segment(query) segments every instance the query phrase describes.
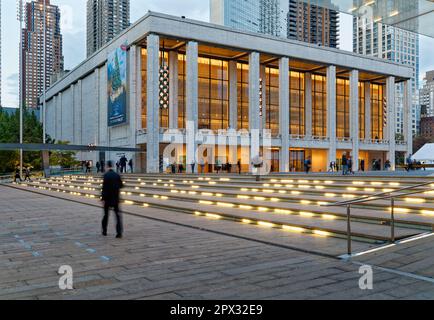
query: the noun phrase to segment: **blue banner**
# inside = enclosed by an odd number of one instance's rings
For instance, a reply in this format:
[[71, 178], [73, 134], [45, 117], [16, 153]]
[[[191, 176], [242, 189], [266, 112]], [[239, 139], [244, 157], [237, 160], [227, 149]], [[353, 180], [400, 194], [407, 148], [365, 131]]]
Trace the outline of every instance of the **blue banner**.
[[108, 55], [107, 69], [108, 75], [107, 81], [108, 87], [108, 126], [110, 127], [127, 123], [127, 55], [126, 51], [123, 47], [117, 49]]

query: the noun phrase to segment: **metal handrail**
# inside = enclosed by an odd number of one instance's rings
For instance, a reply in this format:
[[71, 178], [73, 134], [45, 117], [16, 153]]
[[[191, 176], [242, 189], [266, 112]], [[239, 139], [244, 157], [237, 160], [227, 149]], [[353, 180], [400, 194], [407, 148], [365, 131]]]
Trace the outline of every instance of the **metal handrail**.
[[[321, 205], [324, 206], [331, 206], [329, 207], [344, 206], [349, 204], [362, 203], [369, 202], [377, 200], [387, 199], [391, 198], [391, 194], [394, 193], [400, 192], [430, 185], [434, 184], [434, 182], [427, 182], [429, 183], [425, 183], [417, 185], [407, 187], [391, 191], [379, 193], [373, 195], [369, 195], [350, 200], [327, 204]], [[392, 196], [398, 198], [399, 198], [406, 195], [415, 194], [419, 193], [420, 192], [416, 192], [412, 193], [407, 193], [402, 195]]]
[[[346, 206], [347, 210], [347, 250], [348, 256], [352, 256], [352, 249], [351, 226], [351, 206], [354, 204], [365, 203], [378, 200], [382, 200], [391, 199], [391, 242], [394, 243], [395, 241], [395, 199], [410, 195], [415, 194], [421, 193], [421, 190], [410, 192], [402, 193], [404, 191], [409, 191], [418, 188], [434, 184], [433, 182], [426, 183], [415, 185], [394, 190], [361, 197], [356, 199], [345, 201], [321, 205], [327, 207], [335, 207]], [[400, 192], [401, 194], [394, 195], [392, 194]]]

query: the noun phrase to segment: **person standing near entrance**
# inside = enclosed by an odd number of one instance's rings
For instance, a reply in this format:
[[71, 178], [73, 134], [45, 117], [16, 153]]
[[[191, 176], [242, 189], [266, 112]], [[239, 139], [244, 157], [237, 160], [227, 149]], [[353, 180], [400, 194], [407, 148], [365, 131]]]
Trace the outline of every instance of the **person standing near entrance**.
[[348, 161], [347, 154], [345, 153], [343, 153], [342, 159], [343, 175], [347, 175], [348, 171]]
[[108, 169], [107, 173], [105, 173], [103, 182], [102, 195], [101, 199], [104, 203], [104, 216], [102, 222], [102, 235], [107, 237], [107, 232], [109, 217], [109, 211], [112, 207], [116, 216], [116, 238], [121, 239], [123, 236], [123, 222], [122, 215], [119, 210], [120, 194], [120, 189], [123, 188], [123, 183], [121, 179], [120, 175], [113, 171], [112, 164], [111, 160], [107, 164]]
[[131, 158], [128, 163], [128, 164], [130, 168], [130, 172], [133, 173], [133, 161]]
[[100, 167], [101, 169], [100, 164], [100, 162], [98, 162], [96, 163], [97, 173], [101, 172], [100, 171]]

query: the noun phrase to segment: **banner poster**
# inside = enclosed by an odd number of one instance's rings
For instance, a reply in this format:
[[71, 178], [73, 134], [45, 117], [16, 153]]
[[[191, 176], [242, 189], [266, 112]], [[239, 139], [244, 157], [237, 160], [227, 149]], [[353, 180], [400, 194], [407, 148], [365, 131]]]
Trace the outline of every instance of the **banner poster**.
[[110, 127], [125, 124], [127, 121], [127, 54], [125, 46], [116, 49], [108, 55], [107, 69], [108, 75], [107, 80], [108, 88], [108, 126]]

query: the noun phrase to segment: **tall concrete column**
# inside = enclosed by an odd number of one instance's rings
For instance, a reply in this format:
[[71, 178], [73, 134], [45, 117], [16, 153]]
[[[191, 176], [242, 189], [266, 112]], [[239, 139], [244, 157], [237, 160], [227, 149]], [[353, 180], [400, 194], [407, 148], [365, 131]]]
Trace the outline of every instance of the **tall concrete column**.
[[281, 146], [279, 163], [280, 169], [279, 167], [280, 172], [289, 172], [290, 168], [289, 167], [289, 129], [290, 131], [289, 120], [290, 116], [289, 109], [290, 108], [289, 101], [289, 59], [286, 57], [284, 57], [279, 60], [279, 130], [281, 138]]
[[312, 74], [310, 73], [306, 73], [305, 76], [305, 134], [306, 138], [311, 138], [313, 133], [312, 128]]
[[353, 168], [353, 172], [358, 172], [359, 168], [359, 106], [359, 90], [358, 86], [359, 76], [359, 70], [352, 70], [350, 73], [350, 98], [349, 96], [350, 104], [350, 134], [352, 141], [352, 150]]
[[191, 163], [196, 162], [197, 147], [196, 138], [196, 133], [198, 130], [198, 43], [191, 41], [187, 44], [186, 61], [186, 78], [187, 76], [186, 85], [186, 125], [187, 133], [186, 152], [187, 150], [186, 158], [187, 172], [191, 174]]
[[330, 141], [329, 143], [328, 162], [336, 161], [336, 149], [337, 145], [336, 138], [336, 66], [328, 66], [327, 69], [327, 83], [326, 87], [327, 91], [327, 134]]
[[169, 54], [169, 129], [177, 129], [178, 127], [178, 51], [170, 51]]
[[[249, 128], [251, 136], [250, 151], [250, 161], [255, 157], [259, 156], [260, 150], [260, 136], [259, 131], [260, 127], [259, 104], [259, 90], [260, 68], [260, 54], [257, 52], [252, 52], [249, 56]], [[256, 171], [250, 163], [250, 171], [252, 172]]]
[[148, 53], [147, 62], [147, 173], [159, 173], [159, 70], [160, 66], [159, 57], [159, 36], [151, 34], [147, 38], [147, 55]]
[[389, 141], [389, 149], [388, 153], [387, 158], [391, 163], [391, 170], [395, 170], [395, 160], [396, 142], [396, 138], [395, 134], [396, 130], [396, 107], [395, 94], [396, 92], [395, 79], [392, 75], [386, 79], [387, 111], [387, 119], [386, 132], [386, 136]]
[[237, 71], [237, 61], [230, 61], [229, 64], [229, 128], [237, 130], [238, 126], [238, 104]]
[[371, 89], [370, 82], [365, 82], [365, 86], [364, 90], [365, 96], [365, 107], [364, 105], [365, 111], [365, 140], [371, 140], [372, 138], [372, 132], [371, 111], [372, 113], [371, 106]]
[[404, 82], [404, 104], [403, 108], [404, 110], [403, 114], [404, 128], [404, 140], [407, 144], [406, 158], [413, 153], [413, 143], [412, 120], [412, 80], [408, 80]]

